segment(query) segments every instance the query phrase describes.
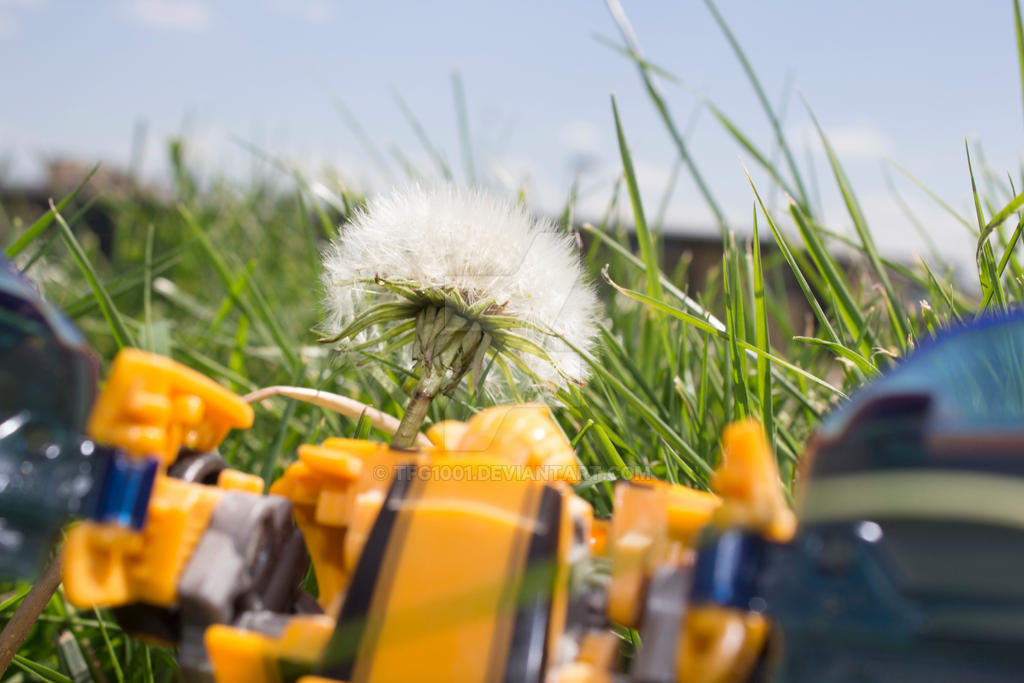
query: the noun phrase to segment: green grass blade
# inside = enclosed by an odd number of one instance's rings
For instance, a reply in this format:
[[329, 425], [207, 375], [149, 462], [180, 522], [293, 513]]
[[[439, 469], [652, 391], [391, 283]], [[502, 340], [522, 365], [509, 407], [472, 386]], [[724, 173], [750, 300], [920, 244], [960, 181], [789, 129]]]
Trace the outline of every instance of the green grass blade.
[[467, 181], [471, 185], [475, 185], [477, 181], [472, 143], [471, 142], [469, 120], [462, 79], [459, 71], [453, 71], [451, 77], [454, 102], [458, 126], [460, 144], [463, 155], [464, 169]]
[[[242, 313], [252, 321], [258, 320], [267, 328], [269, 337], [281, 350], [289, 365], [293, 369], [299, 365], [299, 359], [288, 340], [284, 336], [265, 299], [260, 296], [253, 280], [248, 280], [256, 308], [251, 307], [245, 297], [238, 296], [236, 303]], [[225, 288], [230, 292], [235, 279], [223, 256], [213, 245], [207, 234], [190, 211], [180, 203], [177, 210], [213, 265]]]
[[[270, 447], [264, 457], [260, 473], [265, 483], [264, 494], [268, 493], [269, 489], [275, 478], [275, 472], [290, 430], [290, 424], [298, 406], [298, 401], [290, 400], [286, 403], [281, 419]], [[297, 385], [301, 379], [301, 373], [297, 372], [292, 377], [291, 386]]]
[[[694, 483], [706, 489], [707, 479], [711, 473], [711, 468], [688, 443], [647, 404], [628, 388], [622, 381], [607, 370], [600, 361], [563, 338], [566, 343], [587, 362], [596, 375], [604, 379], [612, 386], [627, 405], [644, 417], [650, 426], [673, 450], [673, 455], [677, 456], [677, 463]], [[514, 360], [516, 356], [508, 356]], [[682, 458], [682, 453], [688, 457]]]
[[595, 423], [593, 419], [588, 418], [585, 424], [581, 427], [570, 441], [570, 447], [576, 448], [577, 444], [590, 428], [594, 426]]
[[[145, 284], [145, 270], [143, 266], [123, 271], [115, 278], [104, 285], [113, 298], [123, 294], [134, 291]], [[189, 239], [159, 255], [152, 263], [152, 274], [154, 278], [165, 273], [178, 263], [183, 253], [193, 242]], [[71, 302], [63, 308], [70, 318], [76, 318], [89, 314], [98, 309], [98, 305], [94, 297], [89, 293]]]
[[594, 34], [594, 39], [601, 44], [615, 52], [634, 61], [639, 65], [662, 78], [674, 84], [681, 84], [681, 79], [666, 68], [660, 66], [644, 58], [631, 49], [619, 45], [612, 40], [599, 34]]
[[652, 239], [646, 221], [631, 156], [627, 145], [614, 95], [612, 95], [611, 102], [619, 148], [628, 191], [633, 209], [636, 233], [647, 274], [647, 293], [659, 299], [662, 295], [662, 291], [659, 276], [660, 270]]
[[653, 226], [653, 232], [659, 240], [659, 252], [664, 254], [662, 242], [663, 238], [662, 233], [665, 217], [676, 188], [681, 168], [681, 162], [676, 159], [670, 171], [670, 175], [660, 201]]
[[232, 282], [227, 295], [222, 302], [211, 322], [207, 333], [212, 336], [218, 332], [246, 288], [251, 277], [256, 264], [256, 261], [250, 261], [246, 266], [242, 273]]
[[[697, 302], [679, 289], [666, 276], [660, 275], [661, 283], [665, 291], [669, 293], [678, 300], [688, 309], [716, 330], [724, 334], [727, 327]], [[590, 224], [584, 224], [581, 229], [595, 238], [594, 244], [601, 244], [608, 247], [632, 266], [642, 271], [644, 270], [644, 264], [621, 244]], [[812, 411], [816, 416], [821, 411], [807, 400], [805, 394], [800, 388], [795, 386], [773, 366], [771, 372], [774, 379], [808, 410]], [[798, 278], [802, 277], [794, 261]], [[808, 288], [805, 293], [810, 296]]]
[[[865, 253], [878, 279], [894, 307], [900, 300], [897, 296], [870, 232], [864, 215], [850, 183], [828, 139], [809, 106], [808, 112], [818, 133], [848, 211], [862, 244]], [[911, 334], [904, 312], [896, 312], [889, 318], [902, 349]]]
[[[706, 182], [689, 153], [683, 136], [677, 128], [669, 110], [668, 106], [651, 76], [651, 72], [642, 60], [634, 58], [647, 92], [676, 147], [680, 157], [686, 165], [704, 200], [714, 215], [723, 239], [728, 234], [728, 224], [724, 214]], [[629, 53], [633, 55], [640, 55], [635, 36], [619, 0], [606, 0], [606, 4], [618, 26], [623, 37], [627, 44]]]
[[[983, 249], [986, 245], [990, 246], [988, 241], [990, 236], [1005, 220], [1018, 211], [1024, 204], [1024, 193], [1016, 196], [987, 223], [983, 225], [979, 235], [978, 244], [977, 257], [981, 257]], [[976, 205], [980, 222], [984, 220], [980, 206]], [[1010, 254], [1013, 250], [1008, 246], [1004, 254]], [[974, 189], [973, 172], [972, 170], [972, 189]], [[977, 201], [977, 192], [975, 188], [974, 193]]]
[[[712, 336], [729, 341], [729, 334], [721, 331], [710, 323], [703, 319], [659, 301], [639, 292], [622, 287], [611, 281], [607, 280], [618, 292], [668, 314]], [[809, 380], [836, 395], [845, 398], [846, 394], [825, 380], [793, 364], [774, 354], [766, 352], [747, 342], [741, 340], [737, 342], [741, 347], [749, 350], [758, 355], [762, 355], [769, 360]]]
[[65, 675], [51, 668], [33, 661], [28, 658], [15, 653], [11, 663], [32, 676], [48, 683], [72, 683], [72, 679]]
[[[300, 207], [304, 209], [304, 202], [301, 201], [304, 194], [308, 195], [310, 205], [317, 217], [319, 221], [324, 234], [329, 240], [334, 239], [337, 235], [337, 230], [334, 221], [327, 215], [317, 194], [305, 179], [301, 172], [297, 169], [293, 169], [293, 176], [299, 186], [299, 190], [298, 194], [300, 201]], [[315, 258], [314, 261], [315, 265], [319, 265], [319, 260]]]
[[99, 610], [94, 607], [93, 610], [99, 625], [99, 629], [115, 675], [117, 679], [118, 683], [124, 683], [124, 674], [122, 670], [116, 653], [109, 636], [104, 619]]
[[431, 140], [425, 129], [412, 110], [396, 91], [394, 96], [401, 112], [412, 128], [421, 145], [435, 164], [446, 181], [453, 181], [453, 176], [450, 166], [444, 156]]
[[386, 177], [391, 177], [392, 171], [384, 155], [379, 148], [369, 136], [357, 117], [340, 99], [335, 99], [335, 108], [349, 129], [380, 171]]
[[153, 243], [155, 227], [151, 222], [147, 227], [144, 268], [144, 280], [143, 297], [145, 349], [151, 352], [155, 351], [154, 342], [152, 307], [152, 279]]
[[58, 224], [61, 231], [62, 237], [73, 258], [90, 287], [111, 330], [116, 344], [120, 348], [127, 346], [135, 346], [135, 340], [126, 327], [121, 314], [110, 295], [100, 282], [93, 266], [87, 255], [70, 228], [51, 201], [51, 212]]
[[351, 438], [361, 440], [365, 440], [369, 438], [372, 425], [371, 421], [364, 411], [360, 416], [354, 427]]
[[786, 139], [780, 122], [766, 94], [749, 61], [732, 32], [712, 0], [704, 1], [737, 56], [756, 93], [757, 97], [771, 124], [779, 146], [785, 156], [798, 191], [800, 200], [805, 208], [809, 210], [809, 199], [789, 145]]
[[747, 177], [759, 205], [775, 241], [795, 278], [804, 296], [818, 321], [829, 336], [832, 342], [841, 343], [840, 339], [809, 285], [802, 269], [797, 262], [785, 239], [762, 200], [758, 191], [748, 173]]
[[889, 171], [889, 166], [882, 164], [882, 170], [885, 183], [890, 195], [927, 247], [930, 256], [936, 263], [941, 262], [943, 258], [931, 233], [911, 208], [897, 188]]
[[978, 250], [980, 251], [986, 225], [982, 204], [975, 179], [970, 153], [970, 146], [965, 138], [965, 149], [971, 183], [972, 195], [976, 215], [978, 234], [979, 232], [979, 245]]
[[888, 163], [913, 183], [934, 201], [945, 211], [959, 223], [969, 230], [976, 233], [976, 230], [969, 220], [959, 213], [946, 202], [936, 193], [902, 166], [891, 160], [887, 160]]
[[929, 266], [926, 261], [921, 260], [921, 265], [925, 272], [929, 282], [926, 289], [934, 294], [934, 292], [938, 292], [954, 320], [958, 322], [962, 322], [962, 313], [967, 309], [957, 301], [954, 295], [955, 291], [951, 283], [949, 292], [947, 292], [943, 284]]
[[[1024, 219], [1021, 219], [1018, 223], [1013, 232], [1007, 246], [1004, 251], [994, 275], [996, 282], [1001, 282], [1003, 274], [1008, 263], [1011, 260], [1013, 252], [1020, 240], [1021, 235], [1024, 228]], [[984, 308], [989, 304], [992, 297], [991, 289], [983, 298], [980, 308]]]
[[99, 169], [101, 164], [97, 163], [71, 192], [58, 202], [55, 208], [51, 205], [50, 210], [32, 224], [27, 230], [5, 249], [6, 256], [11, 259], [17, 256], [42, 233], [53, 221], [56, 214], [64, 209], [77, 195]]
[[740, 352], [740, 342], [745, 333], [741, 287], [739, 280], [738, 256], [734, 236], [730, 234], [726, 249], [723, 254], [722, 265], [723, 281], [730, 363], [732, 372], [733, 388], [736, 397], [735, 401], [726, 400], [726, 406], [733, 404], [735, 419], [741, 419], [752, 414], [747, 384], [746, 365], [746, 356]]
[[[753, 236], [752, 247], [755, 325], [755, 344], [764, 353], [770, 353], [767, 304], [757, 217], [757, 204], [753, 208]], [[762, 424], [769, 438], [773, 451], [775, 450], [774, 408], [772, 397], [771, 365], [765, 356], [758, 354], [756, 364], [757, 384]]]
[[[873, 336], [865, 325], [865, 321], [858, 302], [854, 298], [835, 258], [825, 246], [818, 233], [810, 223], [809, 219], [796, 202], [791, 201], [789, 207], [790, 213], [817, 268], [827, 282], [829, 291], [835, 299], [841, 317], [851, 337], [855, 339], [867, 336], [866, 343], [873, 343]], [[870, 353], [870, 345], [861, 349], [862, 353]]]
[[605, 455], [610, 462], [618, 478], [627, 480], [632, 478], [632, 472], [620, 455], [608, 435], [605, 429], [599, 425], [595, 425], [594, 431]]
[[976, 254], [976, 259], [979, 281], [984, 296], [990, 301], [993, 295], [1001, 306], [1005, 300], [999, 280], [993, 280], [994, 272], [993, 256], [987, 238], [990, 230], [987, 231], [982, 202], [978, 191], [972, 164], [969, 145], [965, 139], [965, 148], [970, 178], [979, 236]]
[[[56, 240], [58, 236], [59, 231], [55, 232], [49, 231], [31, 256], [27, 257], [21, 271], [26, 273], [46, 254]], [[95, 197], [82, 203], [81, 205], [71, 217], [65, 219], [69, 226], [74, 228], [78, 223], [96, 204], [98, 198]], [[88, 300], [92, 301], [91, 295]], [[46, 215], [50, 215], [48, 210]]]
[[794, 341], [806, 343], [823, 347], [827, 349], [839, 357], [849, 361], [855, 365], [863, 374], [869, 377], [878, 376], [880, 372], [873, 362], [869, 360], [855, 351], [841, 344], [818, 338], [802, 336], [795, 336]]
[[783, 178], [774, 164], [766, 158], [763, 154], [718, 107], [710, 102], [706, 102], [707, 106], [726, 130], [783, 189], [787, 193], [791, 195], [796, 194], [787, 181]]
[[1019, 71], [1022, 84], [1022, 97], [1024, 97], [1024, 26], [1022, 26], [1022, 18], [1021, 13], [1020, 0], [1014, 0], [1014, 8], [1015, 30], [1016, 41]]

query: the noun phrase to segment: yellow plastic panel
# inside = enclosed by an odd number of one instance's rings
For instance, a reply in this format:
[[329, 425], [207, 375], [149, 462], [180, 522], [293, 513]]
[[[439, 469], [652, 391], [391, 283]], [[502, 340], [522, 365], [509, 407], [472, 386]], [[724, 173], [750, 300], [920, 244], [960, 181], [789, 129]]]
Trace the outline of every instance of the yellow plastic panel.
[[113, 525], [84, 522], [69, 529], [64, 549], [63, 579], [68, 598], [76, 607], [113, 606], [139, 601], [159, 606], [169, 606], [177, 600], [177, 582], [223, 493], [220, 489], [159, 476], [154, 485], [145, 528], [140, 532], [133, 532]]
[[785, 500], [776, 460], [770, 449], [763, 429], [756, 420], [751, 419], [729, 425], [723, 432], [722, 461], [714, 473], [712, 487], [723, 499], [723, 504], [715, 516], [715, 524], [721, 528], [743, 527], [761, 530], [771, 539], [781, 542], [789, 541], [795, 531], [797, 519]]
[[258, 495], [262, 494], [265, 487], [265, 483], [262, 477], [228, 468], [224, 470], [218, 475], [217, 484], [218, 488], [229, 490], [241, 491]]
[[278, 683], [282, 680], [279, 665], [281, 660], [313, 665], [319, 658], [334, 629], [334, 620], [324, 615], [302, 615], [292, 617], [279, 637], [272, 637], [223, 625], [210, 626], [203, 636], [217, 683]]
[[271, 486], [270, 493], [288, 498], [293, 503], [293, 516], [304, 538], [317, 578], [320, 605], [330, 613], [336, 613], [339, 597], [344, 589], [391, 481], [395, 464], [423, 456], [412, 453], [390, 450], [387, 445], [369, 441], [331, 438], [319, 446], [305, 445], [299, 448], [299, 460], [288, 467], [283, 476]]
[[[506, 462], [531, 468], [539, 474], [538, 478], [576, 483], [580, 482], [580, 474], [574, 451], [559, 427], [552, 419], [546, 406], [535, 404], [491, 407], [471, 417], [455, 447], [446, 449], [450, 455], [487, 455], [500, 458]], [[449, 438], [447, 433], [442, 441], [448, 446]]]
[[696, 606], [687, 611], [680, 637], [680, 643], [677, 654], [678, 680], [690, 683], [741, 683], [747, 680], [763, 648], [768, 632], [768, 621], [763, 615], [715, 606]]
[[353, 679], [361, 681], [480, 681], [497, 679], [504, 670], [514, 617], [513, 605], [543, 484], [532, 482], [430, 480], [414, 482], [393, 530], [383, 565], [388, 574], [379, 581], [371, 604], [368, 631], [376, 636], [365, 636]]
[[116, 446], [135, 456], [156, 456], [164, 467], [173, 462], [182, 446], [202, 451], [215, 449], [231, 428], [248, 428], [253, 422], [252, 408], [234, 394], [204, 375], [169, 358], [135, 349], [124, 349], [116, 356], [104, 387], [92, 411], [88, 424], [88, 434], [98, 442]]

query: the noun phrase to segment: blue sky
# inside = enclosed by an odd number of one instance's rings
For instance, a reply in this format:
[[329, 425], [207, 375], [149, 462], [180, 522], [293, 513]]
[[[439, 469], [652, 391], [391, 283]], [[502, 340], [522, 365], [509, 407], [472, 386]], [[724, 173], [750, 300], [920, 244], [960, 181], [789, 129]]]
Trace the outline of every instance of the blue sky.
[[[195, 163], [242, 177], [255, 161], [231, 139], [243, 138], [316, 174], [327, 165], [338, 169], [347, 183], [370, 190], [401, 180], [401, 167], [387, 152], [395, 146], [426, 172], [432, 168], [394, 98], [396, 91], [408, 103], [461, 177], [465, 170], [458, 144], [450, 74], [458, 69], [465, 87], [476, 169], [494, 186], [525, 184], [538, 211], [556, 210], [568, 192], [576, 159], [589, 157], [581, 214], [594, 216], [605, 206], [619, 164], [608, 94], [616, 93], [649, 213], [656, 213], [676, 156], [631, 63], [594, 39], [596, 34], [619, 39], [605, 3], [594, 0], [496, 2], [441, 0], [423, 2], [128, 0], [120, 1], [0, 0], [0, 63], [4, 64], [0, 110], [0, 155], [13, 179], [32, 178], [44, 157], [67, 156], [125, 167], [138, 121], [148, 130], [144, 169], [156, 177], [164, 170], [166, 137], [185, 133]], [[720, 0], [719, 5], [774, 101], [779, 101], [788, 82], [793, 86], [784, 124], [804, 164], [815, 163], [826, 216], [838, 230], [849, 227], [800, 97], [806, 98], [843, 159], [882, 246], [893, 254], [910, 255], [922, 247], [885, 186], [882, 159], [895, 159], [967, 215], [972, 215], [963, 140], [981, 143], [987, 163], [999, 177], [1019, 167], [1024, 125], [1010, 1], [866, 0], [859, 2]], [[743, 172], [744, 154], [707, 111], [698, 111], [701, 96], [711, 99], [768, 151], [773, 147], [770, 129], [741, 68], [702, 1], [623, 1], [646, 57], [677, 75], [682, 83], [663, 83], [670, 107], [682, 127], [698, 112], [689, 135], [691, 152], [738, 231], [747, 229], [753, 198]], [[897, 173], [898, 187], [945, 251], [960, 260], [971, 248], [964, 230]], [[668, 209], [670, 225], [711, 231], [714, 225], [691, 180], [683, 174]], [[337, 113], [337, 100], [349, 108], [388, 159], [389, 172], [381, 170]], [[755, 181], [767, 190], [769, 180], [755, 172]]]

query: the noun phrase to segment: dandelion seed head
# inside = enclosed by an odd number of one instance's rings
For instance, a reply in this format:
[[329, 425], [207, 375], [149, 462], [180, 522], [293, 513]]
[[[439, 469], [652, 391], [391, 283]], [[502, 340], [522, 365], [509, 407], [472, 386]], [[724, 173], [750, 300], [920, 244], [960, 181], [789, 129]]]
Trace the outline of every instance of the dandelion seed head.
[[476, 190], [447, 185], [432, 187], [412, 185], [372, 199], [365, 210], [358, 213], [324, 254], [322, 281], [325, 293], [326, 331], [334, 335], [386, 295], [383, 289], [367, 281], [377, 278], [411, 281], [424, 288], [458, 291], [467, 304], [492, 300], [502, 316], [512, 316], [555, 334], [546, 334], [529, 328], [515, 331], [544, 349], [557, 367], [528, 354], [522, 359], [543, 382], [583, 381], [587, 375], [585, 362], [571, 347], [592, 351], [600, 306], [592, 286], [584, 274], [573, 237], [550, 221], [534, 219], [520, 204]]

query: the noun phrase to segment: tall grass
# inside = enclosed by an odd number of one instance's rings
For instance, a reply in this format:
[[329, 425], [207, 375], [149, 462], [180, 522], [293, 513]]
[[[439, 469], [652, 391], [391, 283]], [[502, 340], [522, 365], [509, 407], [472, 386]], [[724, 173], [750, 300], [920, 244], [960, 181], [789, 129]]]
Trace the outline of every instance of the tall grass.
[[[777, 112], [734, 35], [711, 0], [706, 4], [751, 83], [753, 97], [771, 126], [771, 139], [754, 141], [734, 124], [728, 113], [709, 103], [716, 120], [770, 181], [762, 188], [751, 182], [749, 225], [730, 225], [657, 84], [664, 74], [646, 59], [621, 7], [608, 0], [624, 41], [615, 48], [634, 64], [678, 154], [681, 171], [690, 175], [722, 232], [723, 258], [697, 291], [686, 290], [688, 261], [665, 264], [660, 219], [649, 225], [630, 154], [628, 121], [621, 120], [614, 98], [609, 104], [624, 171], [599, 221], [575, 226], [575, 191], [567, 199], [561, 226], [582, 232], [585, 261], [602, 289], [607, 312], [590, 382], [550, 398], [555, 413], [573, 443], [587, 475], [578, 488], [602, 514], [610, 513], [613, 482], [637, 473], [704, 488], [718, 454], [719, 433], [728, 422], [750, 414], [759, 418], [768, 430], [787, 483], [792, 482], [802, 445], [825, 412], [945, 324], [1018, 304], [1024, 295], [1024, 268], [1017, 248], [1024, 227], [1023, 200], [1010, 182], [974, 183], [976, 168], [965, 150], [976, 216], [967, 220], [932, 194], [976, 239], [977, 289], [953, 280], [942, 262], [895, 263], [879, 252], [857, 196], [820, 125], [817, 129], [828, 160], [830, 178], [817, 178], [799, 164]], [[403, 408], [406, 371], [389, 358], [343, 353], [316, 345], [319, 251], [364, 199], [334, 177], [311, 178], [272, 158], [276, 177], [242, 186], [221, 180], [200, 191], [180, 140], [172, 143], [173, 201], [103, 198], [117, 224], [114, 252], [105, 257], [82, 225], [83, 204], [69, 195], [29, 227], [0, 218], [6, 250], [83, 329], [106, 364], [120, 346], [131, 344], [174, 356], [241, 393], [272, 384], [299, 384], [347, 394], [398, 416]], [[121, 681], [174, 680], [172, 653], [127, 638], [105, 612], [74, 611], [58, 591], [14, 663], [23, 679]], [[221, 450], [234, 466], [272, 478], [293, 458], [297, 445], [337, 434], [384, 438], [361, 424], [312, 406], [279, 400], [258, 406], [255, 428], [230, 435]], [[856, 237], [825, 221], [807, 189], [828, 181], [837, 185]], [[452, 77], [465, 171], [483, 181], [482, 169], [473, 167], [462, 82]], [[430, 418], [467, 417], [486, 399], [464, 392], [437, 401]], [[445, 156], [402, 99], [397, 102], [444, 178], [453, 175]], [[805, 300], [812, 324], [795, 326], [785, 281]], [[17, 585], [1, 598], [0, 615], [9, 615], [26, 591]], [[763, 198], [780, 190], [790, 197], [784, 211], [773, 212]], [[1024, 53], [1019, 2], [1013, 6], [1021, 65]], [[72, 668], [68, 652], [84, 651], [88, 671]], [[837, 245], [855, 254], [855, 268], [836, 260]]]

